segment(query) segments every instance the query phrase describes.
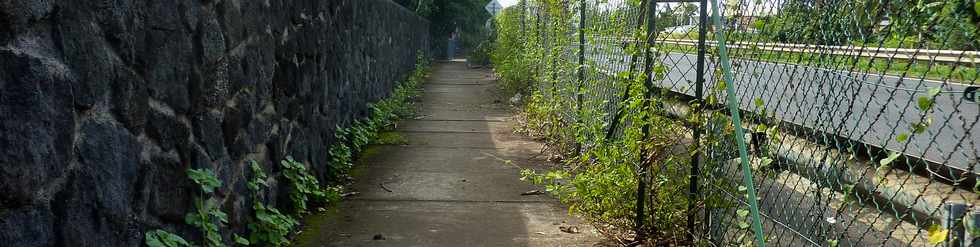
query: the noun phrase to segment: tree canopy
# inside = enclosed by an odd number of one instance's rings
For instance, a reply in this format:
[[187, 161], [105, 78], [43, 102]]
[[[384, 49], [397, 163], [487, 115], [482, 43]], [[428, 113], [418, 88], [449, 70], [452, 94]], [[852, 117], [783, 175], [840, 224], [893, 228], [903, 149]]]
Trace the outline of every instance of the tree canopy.
[[444, 47], [446, 42], [442, 42], [458, 27], [461, 32], [462, 44], [463, 48], [471, 48], [477, 45], [487, 37], [485, 28], [485, 24], [492, 16], [483, 8], [490, 0], [394, 0], [398, 3], [414, 11], [420, 15], [430, 20], [430, 28], [433, 39], [433, 44], [437, 47]]

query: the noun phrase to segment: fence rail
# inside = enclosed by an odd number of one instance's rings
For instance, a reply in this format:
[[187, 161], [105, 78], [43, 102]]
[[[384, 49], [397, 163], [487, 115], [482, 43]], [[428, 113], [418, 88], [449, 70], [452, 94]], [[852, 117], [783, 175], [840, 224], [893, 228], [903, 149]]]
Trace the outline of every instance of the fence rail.
[[[959, 63], [968, 64], [974, 66], [980, 62], [980, 52], [972, 51], [950, 50], [934, 50], [920, 49], [850, 46], [842, 46], [799, 44], [773, 43], [736, 42], [728, 45], [730, 48], [741, 49], [748, 49], [760, 51], [775, 52], [816, 53], [822, 54], [880, 58], [887, 59], [899, 59], [923, 61], [931, 61], [951, 63]], [[669, 39], [661, 39], [661, 43], [670, 44], [696, 46], [697, 40]], [[717, 41], [709, 41], [708, 46], [717, 46]]]

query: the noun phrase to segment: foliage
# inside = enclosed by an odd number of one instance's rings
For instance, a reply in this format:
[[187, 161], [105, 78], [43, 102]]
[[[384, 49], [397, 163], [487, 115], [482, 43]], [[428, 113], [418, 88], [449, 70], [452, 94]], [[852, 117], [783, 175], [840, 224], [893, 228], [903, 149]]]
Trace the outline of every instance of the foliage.
[[[199, 229], [204, 237], [204, 247], [222, 247], [226, 246], [220, 233], [220, 227], [227, 222], [227, 215], [220, 210], [220, 206], [217, 199], [212, 196], [216, 188], [222, 187], [222, 183], [217, 177], [211, 169], [188, 169], [187, 174], [190, 179], [200, 186], [202, 195], [194, 198], [195, 211], [185, 215], [185, 223], [186, 223]], [[175, 234], [160, 230], [154, 230], [145, 234], [145, 241], [148, 246], [166, 246], [170, 247], [179, 246], [194, 246]]]
[[[372, 114], [364, 120], [355, 121], [355, 126], [347, 129], [340, 129], [337, 133], [339, 144], [332, 146], [329, 152], [331, 156], [331, 167], [344, 166], [335, 174], [345, 174], [350, 165], [353, 153], [359, 151], [374, 138], [379, 130], [389, 127], [399, 118], [411, 115], [414, 109], [407, 103], [418, 94], [417, 88], [428, 74], [428, 59], [421, 55], [418, 58], [417, 70], [407, 80], [396, 87], [391, 96], [370, 106]], [[268, 186], [267, 181], [268, 176], [255, 160], [248, 162], [252, 177], [247, 180], [246, 187], [252, 192], [253, 206], [255, 217], [248, 225], [250, 233], [247, 239], [234, 233], [231, 240], [237, 245], [276, 246], [289, 246], [288, 233], [300, 223], [295, 218], [282, 213], [276, 208], [264, 203], [263, 192]], [[204, 237], [204, 247], [221, 247], [225, 246], [220, 230], [222, 226], [228, 222], [226, 213], [222, 212], [218, 201], [213, 194], [224, 183], [209, 169], [188, 169], [187, 176], [200, 187], [201, 195], [194, 199], [195, 211], [184, 216], [186, 223], [199, 229]], [[337, 186], [322, 188], [316, 178], [309, 173], [305, 165], [289, 157], [280, 163], [283, 167], [282, 174], [290, 184], [290, 197], [295, 214], [305, 213], [309, 203], [325, 203], [339, 201], [341, 188]], [[145, 243], [152, 247], [167, 247], [196, 246], [177, 235], [163, 230], [153, 230], [145, 233]]]
[[831, 4], [813, 4], [805, 2], [786, 2], [780, 9], [779, 14], [765, 19], [761, 37], [765, 40], [794, 43], [845, 45], [849, 43], [868, 44], [872, 46], [966, 50], [974, 50], [980, 46], [976, 35], [980, 24], [980, 13], [972, 11], [975, 1], [969, 0], [876, 1], [872, 0], [855, 0]]
[[290, 242], [287, 236], [294, 227], [298, 226], [299, 222], [293, 218], [280, 212], [275, 208], [257, 202], [252, 205], [255, 212], [256, 222], [248, 224], [250, 232], [248, 241], [261, 246], [288, 246]]
[[189, 213], [185, 216], [185, 223], [197, 227], [202, 233], [204, 237], [204, 246], [209, 247], [221, 247], [225, 246], [220, 231], [220, 227], [227, 222], [227, 215], [220, 210], [220, 206], [217, 199], [212, 196], [214, 189], [221, 186], [221, 182], [210, 169], [190, 169], [186, 172], [190, 178], [202, 188], [203, 196], [195, 198], [195, 203], [196, 211]]
[[[649, 217], [643, 219], [648, 232], [665, 236], [678, 236], [689, 231], [683, 223], [688, 213], [687, 180], [692, 152], [711, 151], [702, 162], [700, 181], [709, 191], [697, 195], [694, 209], [734, 216], [729, 223], [741, 229], [737, 233], [723, 232], [723, 240], [735, 240], [721, 245], [752, 245], [750, 212], [746, 204], [748, 190], [732, 172], [741, 173], [732, 160], [740, 155], [735, 148], [733, 122], [722, 110], [717, 110], [731, 84], [718, 80], [703, 106], [697, 101], [690, 102], [691, 109], [710, 109], [704, 113], [687, 115], [685, 119], [670, 119], [664, 107], [680, 100], [661, 94], [645, 83], [648, 75], [659, 81], [665, 70], [655, 62], [643, 67], [616, 62], [593, 64], [589, 61], [630, 56], [623, 61], [651, 61], [642, 57], [647, 54], [656, 61], [674, 59], [659, 52], [674, 52], [678, 47], [660, 46], [669, 49], [652, 49], [633, 37], [647, 36], [642, 26], [626, 29], [618, 25], [614, 13], [589, 14], [582, 27], [577, 15], [580, 1], [528, 1], [537, 12], [528, 15], [516, 6], [498, 17], [499, 31], [493, 61], [504, 84], [530, 93], [531, 99], [523, 109], [520, 131], [546, 141], [550, 152], [564, 160], [560, 170], [548, 171], [522, 170], [524, 180], [546, 185], [548, 190], [593, 220], [620, 228], [632, 228], [637, 202], [635, 190], [642, 181], [648, 183], [651, 189], [639, 193], [649, 195]], [[858, 0], [838, 2], [816, 1], [779, 2], [778, 11], [767, 17], [739, 19], [737, 8], [727, 8], [729, 23], [750, 24], [726, 29], [734, 40], [812, 44], [976, 50], [979, 7], [971, 0], [872, 1]], [[862, 58], [822, 52], [757, 51], [758, 47], [743, 47], [731, 50], [740, 56], [773, 61], [791, 61], [801, 65], [875, 73], [896, 71], [904, 77], [930, 77], [938, 73], [942, 79], [976, 78], [972, 66]], [[772, 179], [784, 172], [820, 178], [813, 186], [824, 187], [824, 176], [846, 176], [835, 173], [812, 175], [789, 170], [784, 166], [798, 161], [775, 157], [765, 144], [783, 142], [779, 131], [794, 131], [766, 112], [768, 104], [757, 97], [748, 119], [761, 121], [751, 126], [757, 134], [765, 134], [760, 146], [753, 134], [752, 169], [760, 180]], [[925, 95], [911, 93], [914, 101], [907, 107], [920, 112], [905, 112], [909, 124], [902, 124], [895, 139], [901, 145], [915, 145], [911, 140], [922, 137], [933, 125], [940, 88], [933, 88]], [[882, 180], [894, 164], [907, 164], [909, 172], [920, 168], [900, 152], [891, 152], [882, 159], [877, 151], [846, 150], [852, 155], [866, 152], [880, 168], [874, 175]], [[855, 203], [878, 211], [879, 217], [888, 216], [877, 202], [860, 202], [865, 194], [878, 192], [859, 182], [825, 190], [843, 190], [843, 204]], [[691, 133], [680, 128], [681, 124], [702, 130], [698, 150], [675, 150], [679, 133]], [[670, 12], [657, 12], [665, 21], [658, 20], [657, 25], [674, 25], [688, 14], [683, 8]], [[607, 93], [609, 88], [614, 92], [626, 91], [622, 101], [609, 102], [596, 100], [593, 95]], [[947, 234], [938, 228], [930, 230], [929, 237], [933, 243], [943, 242]], [[599, 42], [623, 39], [623, 50], [603, 51], [611, 46]], [[581, 62], [576, 58], [586, 48], [592, 57]], [[585, 32], [586, 43], [579, 45], [578, 34]], [[604, 66], [617, 73], [614, 77], [609, 71], [597, 71]], [[746, 1], [725, 1], [727, 5], [742, 4]], [[586, 6], [587, 11], [602, 12], [594, 6]], [[581, 69], [590, 77], [579, 79]], [[828, 244], [836, 245], [839, 241], [826, 239]], [[683, 66], [681, 73], [694, 73]], [[737, 62], [734, 71], [742, 69]], [[842, 206], [840, 210], [854, 209]]]
[[471, 51], [467, 57], [467, 62], [476, 65], [489, 65], [491, 62], [491, 56], [493, 43], [488, 40], [481, 43], [474, 49]]
[[233, 239], [236, 244], [244, 246], [248, 246], [251, 245], [251, 242], [247, 239], [237, 234], [233, 234]]
[[179, 236], [163, 230], [155, 230], [145, 233], [145, 242], [147, 246], [152, 247], [176, 247], [193, 246], [185, 240]]
[[221, 187], [222, 183], [214, 174], [212, 170], [208, 169], [189, 169], [187, 172], [189, 178], [193, 180], [196, 184], [200, 185], [203, 192], [206, 193], [213, 193], [215, 189]]
[[488, 31], [484, 25], [491, 16], [484, 8], [488, 1], [484, 0], [394, 0], [398, 3], [410, 9], [414, 10], [421, 16], [430, 20], [430, 27], [434, 49], [441, 51], [445, 50], [446, 41], [449, 36], [458, 29], [460, 31], [461, 43], [462, 48], [467, 49], [474, 48], [483, 41], [487, 39]]
[[398, 3], [415, 12], [420, 16], [427, 17], [431, 15], [434, 9], [434, 0], [394, 0]]
[[414, 115], [414, 107], [410, 102], [419, 95], [418, 88], [429, 74], [428, 60], [420, 55], [418, 59], [416, 70], [403, 82], [397, 86], [389, 97], [369, 105], [371, 112], [367, 118], [354, 121], [353, 125], [347, 128], [336, 127], [335, 137], [337, 142], [328, 149], [331, 159], [329, 167], [335, 175], [346, 174], [353, 165], [353, 155], [363, 150], [366, 145], [378, 138], [378, 133], [390, 128], [399, 120]]
[[939, 244], [945, 242], [949, 234], [949, 229], [943, 228], [941, 225], [935, 224], [930, 226], [927, 230], [928, 242], [931, 244]]
[[307, 212], [308, 204], [311, 200], [315, 203], [324, 203], [332, 201], [335, 198], [339, 198], [339, 192], [322, 189], [317, 179], [309, 173], [306, 167], [303, 163], [296, 161], [289, 155], [286, 160], [282, 160], [279, 164], [283, 167], [282, 173], [289, 183], [290, 187], [289, 195], [292, 202], [293, 212], [299, 215]]
[[529, 181], [535, 184], [542, 184], [546, 186], [546, 191], [554, 194], [558, 196], [564, 196], [568, 191], [564, 184], [562, 184], [562, 180], [570, 176], [566, 171], [548, 171], [542, 174], [530, 169], [521, 169], [521, 180], [525, 181]]
[[[658, 31], [665, 31], [668, 27], [672, 27], [684, 25], [697, 25], [698, 15], [698, 6], [692, 3], [682, 3], [676, 6], [664, 5], [665, 9], [661, 11], [658, 11], [658, 20], [656, 24]], [[691, 30], [697, 30], [696, 28]]]
[[[617, 114], [623, 114], [616, 123], [608, 123], [598, 120], [609, 119], [603, 108], [591, 107], [608, 103], [587, 99], [580, 101], [567, 95], [588, 94], [590, 89], [568, 81], [560, 75], [575, 75], [580, 67], [584, 69], [586, 74], [600, 74], [595, 66], [579, 66], [577, 60], [561, 54], [577, 54], [563, 49], [574, 46], [578, 41], [568, 35], [576, 17], [570, 14], [567, 6], [578, 6], [560, 1], [527, 1], [550, 17], [546, 20], [539, 20], [533, 15], [525, 16], [523, 20], [528, 23], [547, 21], [544, 26], [521, 26], [520, 11], [516, 8], [507, 9], [498, 19], [498, 36], [493, 58], [497, 72], [507, 87], [530, 91], [531, 98], [522, 113], [523, 121], [519, 131], [542, 139], [548, 144], [549, 150], [563, 157], [567, 169], [539, 172], [531, 170], [522, 170], [522, 177], [532, 182], [545, 185], [547, 190], [569, 204], [571, 210], [585, 214], [592, 220], [621, 229], [631, 229], [635, 226], [632, 220], [637, 203], [636, 190], [639, 181], [645, 181], [650, 185], [647, 194], [650, 201], [646, 206], [650, 215], [644, 219], [647, 231], [665, 236], [682, 236], [686, 231], [683, 223], [687, 214], [687, 197], [678, 195], [686, 193], [688, 183], [686, 179], [675, 179], [688, 173], [690, 152], [675, 150], [678, 141], [675, 134], [683, 131], [677, 121], [668, 118], [660, 106], [665, 99], [654, 91], [648, 92], [644, 84], [646, 77], [641, 69], [621, 73], [604, 81], [613, 83], [615, 88], [629, 88], [622, 102], [617, 102]], [[635, 38], [644, 36], [643, 30], [619, 20], [621, 13], [610, 12], [598, 14], [599, 18], [609, 18], [614, 25], [589, 30], [589, 38], [618, 35]], [[625, 43], [623, 48], [630, 56], [639, 56], [647, 49], [638, 43]], [[654, 76], [662, 77], [667, 70], [662, 66], [651, 65]], [[609, 126], [614, 124], [619, 131], [615, 138], [606, 139]], [[541, 35], [548, 35], [553, 45], [544, 48]], [[624, 4], [639, 5], [639, 1], [628, 1]]]
[[538, 63], [543, 51], [536, 40], [536, 36], [530, 34], [537, 33], [532, 30], [536, 25], [526, 25], [527, 20], [523, 17], [521, 8], [509, 7], [497, 16], [496, 23], [497, 36], [492, 49], [491, 59], [501, 79], [504, 91], [509, 94], [520, 93], [527, 93], [532, 82], [538, 71], [534, 65]]
[[264, 204], [261, 196], [262, 192], [267, 186], [266, 181], [267, 177], [259, 164], [254, 160], [250, 162], [250, 169], [253, 175], [247, 184], [248, 188], [253, 192], [253, 209], [255, 213], [255, 221], [248, 224], [250, 234], [248, 240], [242, 239], [246, 242], [262, 246], [288, 246], [290, 242], [287, 237], [292, 228], [300, 223], [290, 216], [281, 213], [275, 208]]
[[[361, 151], [369, 144], [378, 137], [379, 132], [391, 127], [398, 120], [413, 114], [414, 108], [409, 104], [411, 99], [418, 96], [418, 87], [428, 74], [428, 60], [420, 54], [416, 70], [403, 82], [397, 85], [389, 97], [369, 105], [370, 113], [366, 118], [355, 120], [351, 126], [346, 128], [338, 127], [335, 133], [336, 143], [329, 148], [331, 174], [338, 176], [346, 174], [353, 165], [353, 155]], [[306, 166], [290, 157], [280, 163], [284, 169], [283, 174], [291, 184], [290, 197], [293, 204], [294, 213], [303, 214], [308, 208], [307, 202], [324, 203], [334, 202], [340, 200], [340, 187], [321, 188], [317, 179], [308, 172]]]
[[329, 148], [328, 153], [330, 156], [330, 163], [328, 167], [332, 169], [332, 174], [346, 174], [349, 169], [353, 166], [352, 162], [353, 152], [350, 147], [346, 144], [347, 140], [348, 130], [338, 127], [335, 136], [337, 143], [333, 145]]

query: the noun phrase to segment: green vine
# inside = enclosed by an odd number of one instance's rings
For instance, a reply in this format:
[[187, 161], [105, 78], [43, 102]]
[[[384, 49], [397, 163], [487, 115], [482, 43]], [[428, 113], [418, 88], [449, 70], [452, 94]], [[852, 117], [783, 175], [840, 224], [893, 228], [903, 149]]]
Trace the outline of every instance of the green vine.
[[[526, 80], [530, 99], [520, 115], [517, 131], [543, 140], [554, 160], [564, 161], [563, 169], [548, 171], [522, 170], [523, 179], [545, 186], [547, 190], [569, 205], [570, 210], [584, 214], [591, 220], [616, 231], [628, 231], [635, 228], [636, 189], [642, 180], [648, 184], [646, 211], [650, 214], [643, 219], [646, 232], [661, 235], [652, 237], [678, 238], [690, 231], [683, 223], [688, 215], [688, 196], [689, 180], [675, 178], [688, 176], [692, 154], [700, 150], [684, 150], [676, 133], [685, 133], [683, 122], [670, 118], [664, 106], [667, 102], [679, 101], [646, 84], [648, 72], [652, 80], [663, 80], [669, 70], [662, 64], [632, 63], [627, 70], [610, 74], [592, 60], [578, 61], [578, 49], [594, 49], [587, 52], [622, 53], [640, 62], [647, 52], [658, 52], [645, 44], [646, 30], [621, 19], [630, 14], [615, 9], [590, 15], [609, 20], [586, 22], [584, 29], [587, 44], [607, 43], [602, 37], [618, 37], [635, 42], [623, 42], [623, 46], [580, 46], [576, 35], [578, 20], [579, 1], [527, 0], [528, 7], [542, 13], [523, 15], [519, 7], [507, 8], [496, 20], [500, 26], [493, 58], [496, 70], [506, 88], [521, 87]], [[624, 93], [613, 102], [586, 96], [580, 101], [574, 96], [596, 94], [592, 90], [603, 90], [613, 88]], [[710, 196], [697, 203], [703, 207], [735, 207], [732, 203]], [[690, 124], [701, 126], [720, 119], [713, 116], [692, 116]], [[641, 0], [623, 1], [633, 9], [641, 9]], [[718, 145], [724, 140], [705, 140], [701, 146]], [[730, 187], [729, 183], [722, 181], [705, 181], [713, 185]], [[576, 78], [580, 68], [589, 79], [583, 82]], [[723, 164], [704, 164], [704, 170], [710, 170]], [[596, 9], [596, 2], [586, 2], [586, 9]], [[607, 114], [607, 105], [615, 106], [617, 111]], [[717, 98], [709, 97], [709, 103], [717, 103]], [[602, 85], [591, 85], [596, 81], [602, 81]], [[608, 52], [602, 49], [622, 49]]]

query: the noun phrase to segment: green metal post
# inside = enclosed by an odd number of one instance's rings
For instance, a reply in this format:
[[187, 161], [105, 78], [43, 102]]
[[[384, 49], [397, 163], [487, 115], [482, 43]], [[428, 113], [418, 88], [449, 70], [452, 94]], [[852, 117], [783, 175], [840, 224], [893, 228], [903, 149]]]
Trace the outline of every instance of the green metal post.
[[734, 125], [739, 154], [744, 176], [744, 182], [748, 195], [748, 202], [753, 220], [752, 224], [754, 229], [758, 246], [765, 247], [765, 238], [763, 235], [757, 197], [753, 181], [752, 170], [750, 166], [746, 143], [744, 139], [745, 132], [742, 126], [738, 105], [739, 105], [734, 88], [736, 83], [733, 80], [731, 64], [727, 52], [724, 28], [721, 21], [718, 0], [711, 0], [713, 13], [712, 17], [715, 29], [719, 52], [719, 57], [723, 72], [723, 79], [728, 84], [726, 88], [727, 94], [727, 101]]

